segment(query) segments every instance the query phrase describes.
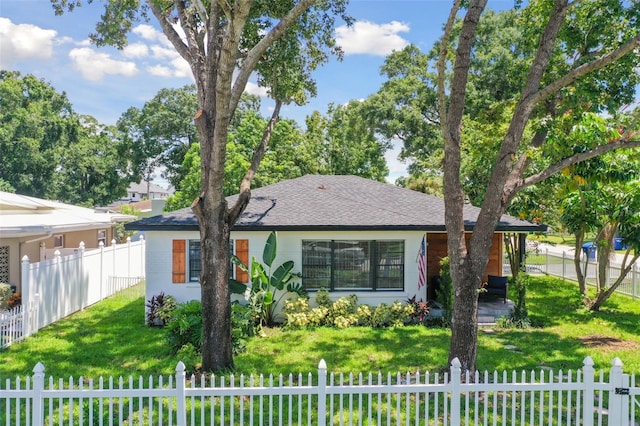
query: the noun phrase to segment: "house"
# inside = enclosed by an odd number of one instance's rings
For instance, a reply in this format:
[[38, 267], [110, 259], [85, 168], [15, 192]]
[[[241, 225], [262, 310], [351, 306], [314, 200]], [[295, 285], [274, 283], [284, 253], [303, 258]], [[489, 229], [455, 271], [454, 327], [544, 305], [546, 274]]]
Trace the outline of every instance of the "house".
[[166, 189], [158, 185], [151, 182], [142, 182], [138, 183], [131, 183], [127, 190], [127, 195], [120, 200], [123, 202], [138, 202], [144, 200], [166, 200], [173, 192], [173, 188]]
[[[336, 295], [356, 294], [360, 302], [372, 305], [406, 299], [415, 295], [420, 299], [434, 298], [433, 289], [418, 288], [418, 251], [426, 234], [426, 266], [427, 284], [440, 273], [439, 260], [447, 254], [443, 200], [430, 195], [354, 176], [308, 175], [253, 190], [249, 205], [231, 231], [231, 250], [245, 263], [254, 257], [260, 262], [265, 242], [271, 231], [278, 231], [278, 250], [276, 264], [293, 259], [295, 266], [294, 271], [302, 273], [302, 285], [311, 292], [320, 288], [327, 288]], [[147, 246], [147, 299], [163, 291], [182, 301], [200, 298], [199, 274], [201, 269], [198, 223], [192, 209], [188, 208], [126, 224], [125, 229], [145, 231]], [[546, 230], [544, 226], [504, 215], [496, 230], [487, 274], [501, 275], [503, 261], [502, 232], [526, 233]], [[479, 209], [469, 205], [464, 208], [464, 219], [470, 232], [473, 228]], [[232, 272], [238, 280], [247, 282], [248, 276], [237, 268]], [[235, 201], [236, 195], [227, 198], [230, 204]]]
[[0, 282], [10, 284], [19, 288], [21, 277], [21, 260], [26, 254], [31, 262], [38, 262], [52, 257], [56, 250], [63, 254], [69, 254], [77, 250], [82, 241], [86, 249], [97, 248], [101, 242], [107, 247], [116, 236], [114, 229], [117, 224], [135, 219], [135, 216], [122, 215], [107, 211], [102, 211], [16, 194], [0, 191]]
[[115, 212], [121, 212], [123, 206], [127, 206], [132, 208], [136, 210], [136, 214], [140, 217], [148, 217], [158, 215], [163, 213], [167, 200], [165, 199], [146, 199], [141, 201], [125, 203], [119, 203], [115, 205], [109, 207], [109, 209]]

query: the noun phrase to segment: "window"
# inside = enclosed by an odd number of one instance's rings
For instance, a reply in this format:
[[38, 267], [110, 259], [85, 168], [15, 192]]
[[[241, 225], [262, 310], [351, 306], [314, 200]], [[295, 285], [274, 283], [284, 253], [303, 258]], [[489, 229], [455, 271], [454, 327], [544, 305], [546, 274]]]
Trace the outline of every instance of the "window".
[[102, 241], [102, 243], [105, 247], [107, 244], [107, 231], [105, 230], [98, 230], [98, 236], [97, 241], [98, 239], [98, 246]]
[[54, 248], [63, 248], [64, 246], [64, 236], [62, 235], [54, 235], [53, 238], [53, 244]]
[[398, 240], [367, 241], [327, 240], [302, 240], [302, 263], [303, 285], [307, 290], [316, 290], [322, 288], [337, 291], [370, 290], [402, 290], [404, 286], [404, 241]]
[[189, 240], [188, 258], [189, 272], [189, 282], [198, 282], [199, 280], [201, 269], [201, 246], [199, 240]]
[[[201, 258], [201, 246], [199, 240], [173, 240], [173, 244], [172, 255], [173, 259], [172, 272], [172, 283], [199, 282], [202, 267]], [[230, 244], [230, 249], [246, 266], [248, 263], [248, 240], [232, 240]], [[248, 282], [248, 273], [238, 268], [231, 264], [231, 277], [241, 282]]]

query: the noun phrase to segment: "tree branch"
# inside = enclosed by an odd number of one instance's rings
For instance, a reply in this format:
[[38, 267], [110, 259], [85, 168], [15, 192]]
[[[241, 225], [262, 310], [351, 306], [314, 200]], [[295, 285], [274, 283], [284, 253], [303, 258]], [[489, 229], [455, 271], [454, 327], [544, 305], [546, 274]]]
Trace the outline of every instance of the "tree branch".
[[514, 187], [514, 193], [528, 186], [538, 183], [559, 172], [565, 168], [577, 163], [583, 161], [596, 157], [605, 153], [619, 149], [630, 149], [640, 147], [640, 140], [628, 140], [620, 139], [597, 147], [589, 151], [577, 154], [566, 158], [560, 162], [553, 165], [539, 173], [530, 176], [524, 179]]
[[640, 46], [640, 31], [636, 36], [615, 50], [590, 62], [581, 65], [575, 68], [561, 78], [551, 83], [533, 95], [530, 100], [533, 105], [561, 89], [572, 83], [581, 77], [587, 74], [600, 69], [616, 61], [639, 46]]
[[263, 136], [259, 145], [254, 153], [250, 167], [243, 178], [240, 187], [239, 195], [235, 204], [229, 209], [229, 223], [235, 223], [237, 219], [242, 213], [249, 202], [251, 194], [251, 183], [256, 173], [260, 163], [267, 149], [267, 147], [279, 118], [279, 114], [282, 104], [282, 100], [276, 100], [273, 113], [269, 122], [263, 133]]
[[[294, 24], [298, 17], [310, 8], [317, 0], [301, 0], [278, 23], [248, 52], [236, 77], [233, 87], [229, 105], [232, 112], [235, 110], [252, 72], [255, 68], [260, 59], [269, 47], [279, 38]], [[219, 0], [219, 2], [224, 2], [224, 0]]]
[[182, 57], [190, 64], [192, 63], [192, 54], [188, 47], [183, 41], [173, 27], [173, 23], [168, 20], [164, 11], [157, 6], [155, 1], [147, 0], [147, 4], [150, 8], [162, 28], [163, 32], [180, 55]]

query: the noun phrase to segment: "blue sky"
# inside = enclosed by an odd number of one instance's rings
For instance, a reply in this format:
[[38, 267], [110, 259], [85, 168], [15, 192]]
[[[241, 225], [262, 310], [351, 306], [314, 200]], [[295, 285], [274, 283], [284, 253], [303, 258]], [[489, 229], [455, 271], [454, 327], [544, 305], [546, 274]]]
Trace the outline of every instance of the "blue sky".
[[[66, 93], [77, 113], [91, 115], [104, 124], [113, 124], [128, 107], [141, 107], [162, 88], [179, 88], [193, 81], [186, 63], [175, 52], [153, 21], [136, 26], [129, 38], [129, 46], [121, 51], [109, 47], [97, 48], [89, 43], [87, 36], [92, 31], [103, 9], [102, 2], [97, 0], [62, 16], [55, 16], [49, 0], [0, 0], [0, 68], [34, 75], [50, 83], [57, 91]], [[343, 26], [336, 28], [336, 36], [345, 53], [344, 61], [333, 60], [313, 74], [318, 84], [318, 96], [305, 106], [286, 106], [280, 116], [296, 119], [303, 126], [305, 117], [315, 110], [325, 113], [329, 103], [343, 104], [353, 99], [362, 99], [377, 91], [382, 82], [379, 71], [386, 55], [412, 42], [426, 52], [440, 35], [452, 2], [443, 0], [351, 0], [348, 11], [357, 21], [350, 29]], [[398, 147], [387, 154], [391, 182], [405, 173], [405, 166], [397, 160]], [[512, 7], [513, 1], [495, 0], [489, 2], [489, 7], [500, 9]], [[247, 90], [260, 94], [260, 90], [253, 84]], [[264, 98], [262, 106], [269, 108], [271, 101]]]

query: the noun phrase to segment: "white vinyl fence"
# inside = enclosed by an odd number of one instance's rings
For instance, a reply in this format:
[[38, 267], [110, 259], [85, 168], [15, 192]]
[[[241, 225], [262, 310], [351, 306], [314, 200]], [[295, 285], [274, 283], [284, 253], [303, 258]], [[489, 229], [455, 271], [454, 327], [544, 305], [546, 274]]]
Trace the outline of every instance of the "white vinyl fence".
[[341, 425], [581, 425], [627, 426], [640, 422], [640, 388], [635, 376], [623, 373], [621, 361], [616, 358], [608, 372], [594, 370], [591, 358], [587, 356], [582, 369], [575, 371], [504, 372], [461, 374], [459, 360], [452, 361], [450, 373], [328, 375], [324, 360], [320, 362], [317, 374], [271, 377], [256, 376], [186, 377], [183, 363], [178, 363], [175, 376], [139, 378], [61, 379], [45, 378], [45, 367], [38, 362], [31, 377], [0, 381], [0, 423], [4, 425], [178, 425]]
[[[531, 264], [527, 263], [527, 270], [531, 272], [541, 272], [550, 275], [560, 277], [567, 280], [577, 281], [577, 276], [573, 259], [573, 253], [563, 251], [559, 252], [545, 249], [538, 253], [543, 256], [543, 261], [536, 264]], [[640, 265], [636, 262], [616, 291], [618, 293], [627, 295], [636, 298], [640, 298]], [[587, 264], [586, 273], [587, 283], [594, 286], [596, 282], [597, 266], [595, 260], [589, 259]], [[621, 266], [619, 262], [612, 260], [608, 269], [608, 273], [610, 282], [614, 282], [621, 275]], [[583, 267], [584, 265], [584, 253], [583, 256]]]
[[21, 306], [0, 314], [0, 348], [5, 347], [30, 335], [42, 328], [139, 282], [145, 278], [145, 240], [141, 237], [139, 241], [116, 244], [113, 240], [111, 246], [105, 247], [101, 244], [99, 249], [86, 251], [82, 242], [76, 253], [65, 256], [56, 253], [52, 259], [31, 264], [27, 256], [22, 259]]

